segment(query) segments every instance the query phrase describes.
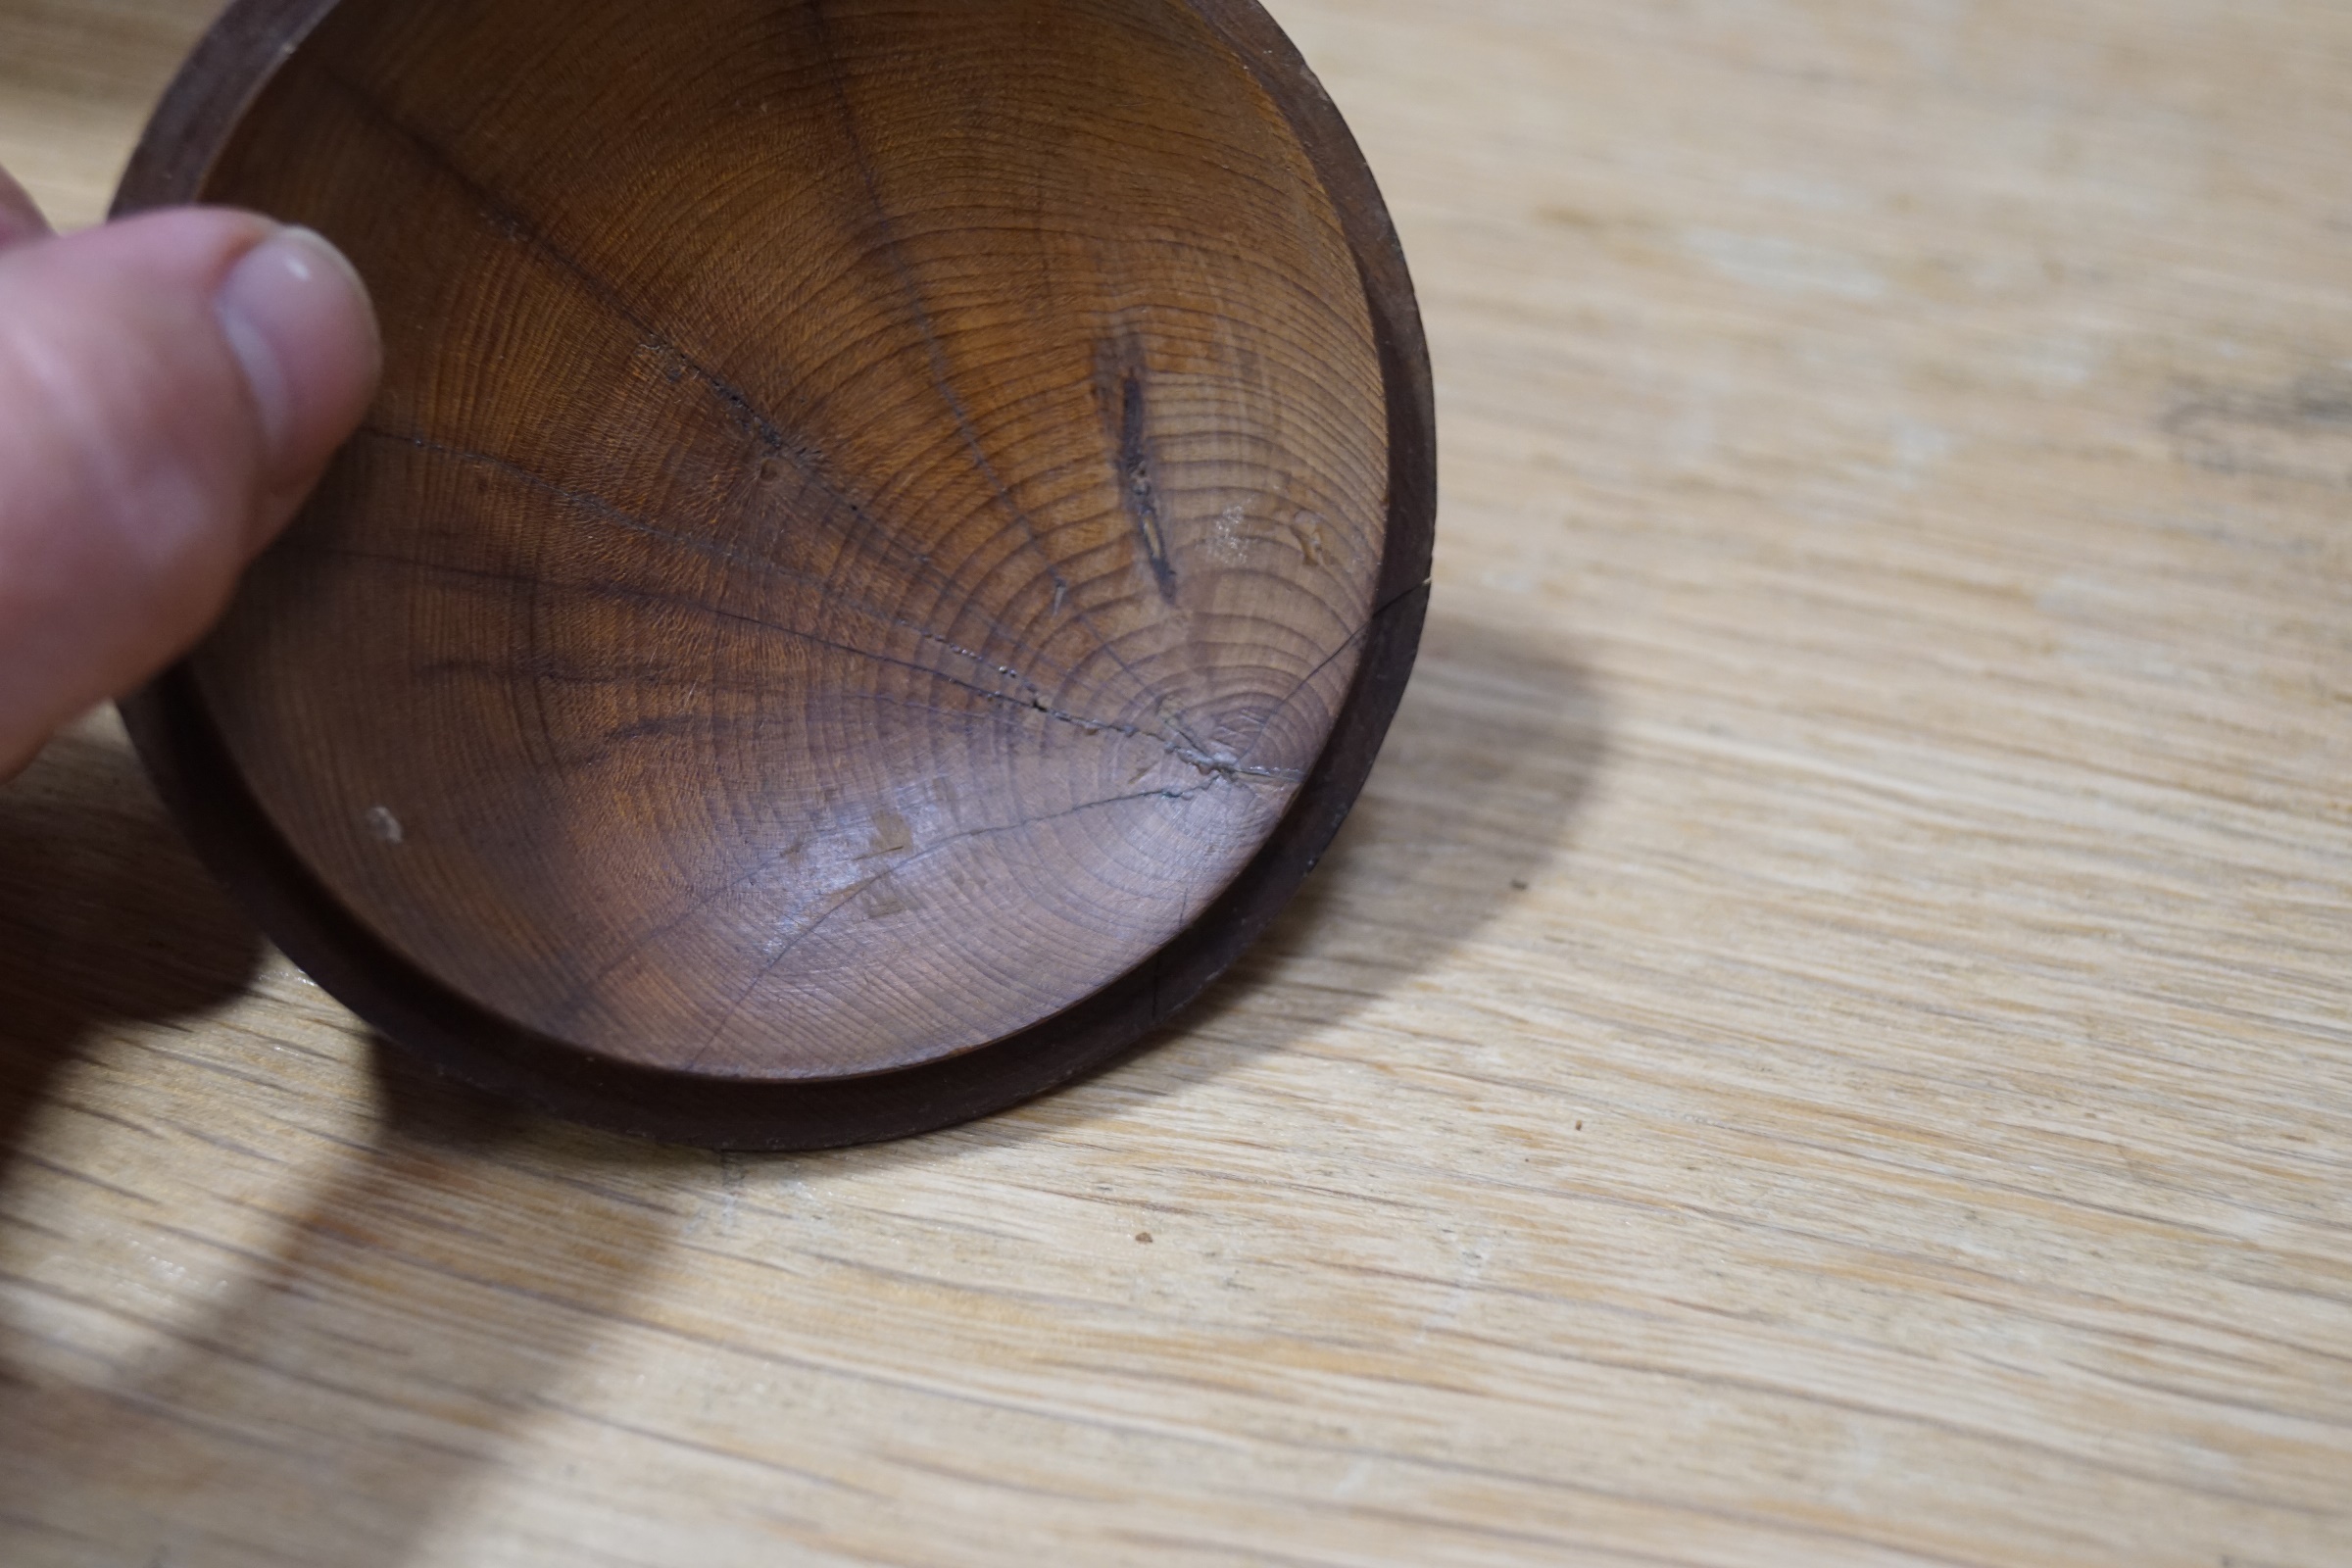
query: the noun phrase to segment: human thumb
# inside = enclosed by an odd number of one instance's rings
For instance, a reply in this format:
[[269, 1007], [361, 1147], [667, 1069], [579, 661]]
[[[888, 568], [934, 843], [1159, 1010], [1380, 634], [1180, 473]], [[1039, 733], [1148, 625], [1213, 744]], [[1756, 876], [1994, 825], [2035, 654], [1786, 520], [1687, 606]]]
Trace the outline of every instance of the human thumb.
[[147, 215], [63, 237], [30, 236], [0, 250], [0, 778], [22, 762], [54, 728], [86, 707], [136, 685], [189, 647], [224, 606], [240, 568], [285, 522], [366, 409], [380, 365], [376, 325], [364, 286], [348, 263], [320, 236], [237, 211], [183, 209]]

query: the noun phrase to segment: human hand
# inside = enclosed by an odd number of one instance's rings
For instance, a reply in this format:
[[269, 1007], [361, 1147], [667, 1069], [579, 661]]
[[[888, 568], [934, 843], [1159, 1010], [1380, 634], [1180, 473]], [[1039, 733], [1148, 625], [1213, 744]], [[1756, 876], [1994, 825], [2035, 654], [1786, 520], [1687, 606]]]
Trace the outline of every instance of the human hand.
[[0, 171], [0, 780], [19, 770], [53, 730], [87, 707], [133, 687], [186, 650], [224, 607], [240, 569], [286, 522], [368, 406], [381, 362], [376, 325], [365, 289], [347, 262], [320, 237], [246, 213], [207, 208], [162, 211], [57, 237], [20, 185]]

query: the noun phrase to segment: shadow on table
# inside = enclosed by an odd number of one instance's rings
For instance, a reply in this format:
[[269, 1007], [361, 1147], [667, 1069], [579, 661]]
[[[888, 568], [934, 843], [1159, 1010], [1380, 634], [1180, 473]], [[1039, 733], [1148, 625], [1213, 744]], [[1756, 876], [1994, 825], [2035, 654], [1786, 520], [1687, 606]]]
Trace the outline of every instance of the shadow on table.
[[979, 1122], [947, 1139], [918, 1140], [832, 1156], [865, 1164], [949, 1157], [971, 1146], [1054, 1136], [1078, 1118], [1216, 1076], [1304, 1031], [1344, 1023], [1429, 971], [1551, 875], [1608, 753], [1606, 706], [1592, 678], [1559, 638], [1509, 628], [1449, 611], [1442, 594], [1433, 606], [1414, 675], [1363, 795], [1323, 860], [1266, 935], [1194, 1004], [1121, 1066], [1039, 1103], [1037, 1111]]
[[[563, 1381], [630, 1300], [682, 1225], [661, 1195], [663, 1168], [710, 1169], [708, 1157], [558, 1130], [417, 1073], [376, 1048], [383, 1114], [372, 1136], [342, 1151], [334, 1173], [270, 1255], [224, 1256], [225, 1296], [195, 1327], [167, 1337], [142, 1362], [103, 1367], [89, 1380], [0, 1367], [0, 1536], [59, 1561], [118, 1560], [142, 1568], [328, 1560], [344, 1568], [396, 1568], [425, 1550], [429, 1533], [479, 1489], [524, 1419], [559, 1405]], [[1051, 1102], [1048, 1113], [1002, 1117], [952, 1136], [824, 1157], [804, 1167], [941, 1158], [981, 1144], [1050, 1136], [1120, 1100], [1169, 1093], [1372, 1005], [1414, 979], [1550, 876], [1605, 755], [1603, 707], [1585, 672], [1552, 642], [1447, 615], [1441, 605], [1372, 784], [1321, 868], [1265, 940], [1137, 1063]], [[261, 947], [179, 846], [126, 757], [96, 742], [73, 742], [0, 796], [0, 998], [7, 1097], [0, 1100], [0, 1176], [19, 1144], [27, 1107], [78, 1040], [115, 1022], [167, 1020], [230, 999], [251, 977]]]
[[0, 789], [0, 1151], [12, 1151], [58, 1070], [92, 1032], [113, 1023], [163, 1020], [206, 1010], [237, 996], [248, 985], [263, 953], [262, 941], [191, 856], [149, 789], [125, 742], [102, 720], [91, 720], [56, 740], [23, 775]]
[[[1212, 1074], [1269, 1046], [1222, 1026], [1243, 1010], [1266, 1010], [1319, 1028], [1345, 1022], [1427, 973], [1543, 883], [1569, 847], [1576, 818], [1607, 758], [1606, 710], [1593, 679], [1557, 638], [1543, 638], [1451, 612], [1441, 595], [1432, 610], [1414, 676], [1366, 789], [1327, 855], [1269, 932], [1170, 1032], [1187, 1047], [1164, 1070], [1177, 1080]], [[1305, 982], [1300, 1001], [1283, 994]]]
[[236, 1284], [205, 1319], [101, 1384], [0, 1376], [0, 1538], [76, 1537], [104, 1560], [192, 1568], [215, 1564], [333, 1562], [339, 1568], [396, 1568], [420, 1554], [426, 1535], [482, 1484], [524, 1420], [549, 1410], [560, 1384], [627, 1302], [675, 1231], [672, 1212], [628, 1191], [662, 1153], [615, 1145], [535, 1160], [516, 1147], [537, 1132], [527, 1118], [423, 1075], [379, 1046], [375, 1062], [385, 1113], [373, 1140], [352, 1151], [274, 1256], [231, 1256], [223, 1267]]
[[[112, 1239], [48, 1232], [21, 1213], [0, 1234], [15, 1258], [72, 1249], [120, 1283], [78, 1303], [71, 1284], [51, 1295], [6, 1256], [0, 1266], [28, 1307], [85, 1321], [69, 1342], [104, 1344], [125, 1331], [154, 1347], [142, 1355], [74, 1371], [74, 1351], [18, 1338], [19, 1366], [0, 1358], [0, 1562], [122, 1562], [132, 1568], [333, 1561], [340, 1568], [395, 1568], [417, 1555], [425, 1534], [478, 1485], [520, 1421], [540, 1408], [665, 1248], [675, 1228], [669, 1207], [636, 1195], [646, 1176], [697, 1157], [553, 1128], [424, 1075], [379, 1045], [372, 1064], [381, 1114], [373, 1133], [327, 1157], [331, 1173], [269, 1253], [238, 1251], [197, 1233], [202, 1223], [141, 1208], [136, 1177], [113, 1199], [175, 1256], [206, 1256], [230, 1283], [195, 1323], [143, 1321], [136, 1269]], [[249, 983], [264, 949], [180, 844], [121, 743], [97, 726], [64, 740], [0, 796], [0, 1182], [25, 1157], [30, 1119], [82, 1041], [125, 1023], [149, 1030], [230, 1000]], [[220, 1128], [173, 1128], [191, 1161]], [[135, 1143], [155, 1131], [118, 1118], [102, 1132]], [[317, 1128], [286, 1126], [317, 1164]], [[72, 1186], [116, 1172], [45, 1170]], [[272, 1151], [233, 1152], [248, 1169]]]

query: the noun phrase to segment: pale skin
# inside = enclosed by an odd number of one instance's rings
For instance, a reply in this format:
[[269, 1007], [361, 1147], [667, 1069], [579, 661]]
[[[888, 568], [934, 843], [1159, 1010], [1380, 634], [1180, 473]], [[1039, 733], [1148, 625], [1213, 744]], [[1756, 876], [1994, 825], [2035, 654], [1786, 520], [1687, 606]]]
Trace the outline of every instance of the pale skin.
[[376, 321], [356, 270], [320, 237], [246, 212], [192, 208], [154, 213], [61, 236], [53, 233], [29, 196], [0, 170], [0, 780], [15, 774], [56, 729], [94, 705], [135, 687], [190, 647], [222, 610], [242, 568], [286, 523], [368, 406], [381, 363]]

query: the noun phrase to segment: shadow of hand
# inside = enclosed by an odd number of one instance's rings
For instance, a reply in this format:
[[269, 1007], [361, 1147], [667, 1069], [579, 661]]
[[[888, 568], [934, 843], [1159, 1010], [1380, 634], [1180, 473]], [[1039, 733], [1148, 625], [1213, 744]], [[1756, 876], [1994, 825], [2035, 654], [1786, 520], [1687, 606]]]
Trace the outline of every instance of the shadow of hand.
[[[377, 1041], [371, 1058], [379, 1122], [364, 1140], [331, 1139], [329, 1155], [301, 1167], [324, 1178], [268, 1245], [220, 1245], [183, 1209], [164, 1222], [199, 1228], [178, 1241], [217, 1246], [227, 1286], [196, 1311], [140, 1320], [152, 1339], [143, 1351], [110, 1361], [46, 1353], [40, 1366], [0, 1367], [0, 1559], [60, 1545], [69, 1554], [35, 1561], [218, 1564], [332, 1560], [340, 1568], [402, 1568], [453, 1505], [486, 1485], [520, 1429], [564, 1415], [561, 1388], [659, 1260], [711, 1160], [556, 1128], [425, 1073]], [[120, 1283], [98, 1294], [134, 1300]]]
[[261, 939], [186, 849], [142, 776], [130, 748], [110, 713], [86, 720], [57, 739], [24, 774], [0, 790], [0, 1151], [10, 1151], [56, 1069], [91, 1032], [117, 1021], [167, 1019], [212, 1007], [239, 994], [252, 979], [263, 950]]

